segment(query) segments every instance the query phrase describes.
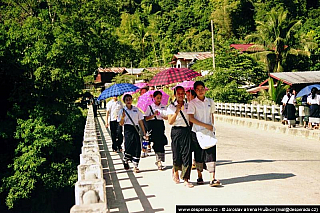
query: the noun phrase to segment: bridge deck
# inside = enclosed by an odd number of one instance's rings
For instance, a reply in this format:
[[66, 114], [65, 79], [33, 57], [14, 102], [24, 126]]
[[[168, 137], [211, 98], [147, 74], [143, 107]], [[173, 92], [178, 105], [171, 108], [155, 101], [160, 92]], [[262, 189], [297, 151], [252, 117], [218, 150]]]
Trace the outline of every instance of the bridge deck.
[[[131, 171], [124, 171], [122, 161], [123, 153], [112, 153], [110, 132], [105, 127], [105, 110], [99, 110], [97, 122], [99, 144], [105, 180], [106, 180], [108, 207], [111, 212], [175, 212], [176, 204], [187, 205], [202, 205], [247, 204], [320, 204], [320, 198], [320, 170], [320, 145], [317, 141], [283, 134], [273, 134], [255, 129], [228, 124], [219, 120], [216, 125], [217, 129], [218, 148], [217, 176], [225, 186], [217, 189], [208, 187], [209, 175], [207, 171], [202, 172], [206, 184], [199, 186], [195, 185], [197, 177], [195, 169], [191, 173], [191, 181], [196, 187], [189, 189], [181, 184], [175, 184], [171, 179], [172, 157], [170, 145], [166, 146], [166, 162], [167, 170], [158, 172], [154, 163], [155, 159], [154, 152], [150, 153], [149, 157], [140, 159], [140, 167], [141, 173], [136, 174]], [[170, 141], [170, 131], [167, 127], [167, 136]]]

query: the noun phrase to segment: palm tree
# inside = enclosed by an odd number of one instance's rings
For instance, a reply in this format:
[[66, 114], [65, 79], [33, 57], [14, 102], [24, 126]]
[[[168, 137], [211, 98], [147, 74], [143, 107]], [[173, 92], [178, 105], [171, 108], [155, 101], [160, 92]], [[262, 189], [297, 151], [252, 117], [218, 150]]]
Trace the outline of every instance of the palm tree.
[[276, 104], [281, 104], [282, 97], [285, 95], [286, 91], [290, 86], [285, 84], [281, 81], [278, 81], [276, 87], [274, 84], [274, 80], [271, 78], [269, 78], [268, 81], [269, 86], [268, 91], [262, 90], [261, 89], [261, 93], [264, 98], [264, 99], [272, 101]]
[[277, 104], [281, 104], [282, 97], [285, 95], [286, 91], [290, 86], [285, 84], [281, 81], [279, 81], [278, 80], [276, 88], [274, 85], [274, 82], [272, 78], [269, 78], [268, 84], [269, 82], [269, 88], [268, 92], [271, 99], [272, 100]]
[[251, 48], [256, 48], [257, 46], [262, 47], [265, 51], [259, 53], [260, 55], [264, 55], [267, 59], [269, 64], [269, 71], [273, 71], [279, 72], [283, 70], [282, 66], [287, 56], [294, 47], [297, 42], [295, 42], [297, 38], [293, 37], [297, 34], [298, 29], [301, 25], [301, 21], [289, 20], [287, 16], [288, 12], [281, 9], [278, 10], [272, 9], [268, 15], [267, 20], [263, 22], [259, 21], [256, 22], [258, 26], [256, 32], [246, 37], [246, 40], [256, 42], [257, 45], [255, 45]]

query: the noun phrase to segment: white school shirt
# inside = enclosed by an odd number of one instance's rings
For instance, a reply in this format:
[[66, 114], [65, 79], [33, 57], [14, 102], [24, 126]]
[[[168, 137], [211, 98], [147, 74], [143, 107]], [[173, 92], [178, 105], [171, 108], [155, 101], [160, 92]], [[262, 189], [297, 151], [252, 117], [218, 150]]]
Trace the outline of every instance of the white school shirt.
[[[187, 127], [187, 125], [182, 116], [181, 117], [181, 113], [179, 112], [174, 123], [173, 122], [172, 126]], [[167, 115], [174, 115], [176, 110], [176, 107], [178, 104], [176, 100], [174, 103], [169, 105], [167, 108]], [[186, 103], [184, 103], [184, 107], [183, 107], [182, 111], [186, 119], [188, 124], [189, 124], [189, 117], [187, 113], [188, 109], [188, 104]]]
[[[134, 106], [133, 105], [131, 110], [129, 109], [125, 106], [121, 111], [120, 109], [117, 120], [119, 123], [122, 117], [123, 110], [126, 110], [128, 113], [133, 121], [135, 125], [138, 125], [140, 120], [143, 120], [143, 116], [142, 112], [136, 107]], [[127, 113], [125, 113], [124, 124], [134, 125], [130, 119], [127, 114]]]
[[[204, 101], [199, 100], [197, 96], [196, 98], [190, 101], [188, 109], [188, 114], [193, 114], [195, 119], [197, 119], [197, 120], [207, 124], [212, 124], [212, 116], [210, 116], [214, 113], [215, 109], [215, 105], [213, 100], [205, 97]], [[193, 123], [192, 131], [196, 132], [201, 130], [205, 128], [204, 127], [194, 124]]]
[[316, 104], [320, 105], [320, 95], [315, 95], [315, 97], [316, 98], [312, 99], [312, 94], [310, 94], [307, 98], [307, 103], [312, 104], [310, 105], [315, 104]]
[[288, 101], [288, 104], [295, 104], [296, 103], [295, 96], [296, 95], [291, 95], [290, 98], [289, 102], [288, 100], [288, 96], [286, 95], [285, 94], [281, 102], [285, 104], [287, 104]]
[[109, 110], [110, 116], [110, 121], [116, 121], [120, 110], [123, 108], [123, 104], [119, 101], [114, 101], [113, 99], [111, 100], [110, 100], [106, 106], [106, 111], [108, 112]]
[[[165, 105], [161, 104], [159, 106], [154, 103], [153, 104], [152, 102], [151, 107], [154, 113], [156, 110], [160, 112], [160, 114], [156, 116], [158, 120], [163, 120], [163, 116], [164, 117], [166, 116], [166, 112], [167, 108]], [[149, 106], [148, 106], [144, 115], [145, 116], [149, 116], [154, 114], [151, 111]], [[149, 120], [153, 120], [155, 119], [154, 117], [151, 119]]]

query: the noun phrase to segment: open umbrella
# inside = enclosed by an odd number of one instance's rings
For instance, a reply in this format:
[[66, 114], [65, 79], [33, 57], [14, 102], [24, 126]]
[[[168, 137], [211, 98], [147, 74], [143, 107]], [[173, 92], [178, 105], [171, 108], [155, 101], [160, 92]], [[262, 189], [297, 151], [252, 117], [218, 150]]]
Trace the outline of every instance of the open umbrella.
[[132, 84], [126, 83], [121, 83], [119, 84], [115, 84], [108, 88], [103, 91], [98, 98], [98, 100], [103, 100], [107, 98], [112, 97], [119, 96], [127, 92], [137, 91], [135, 90], [139, 89], [138, 87]]
[[133, 84], [139, 88], [135, 91], [129, 92], [125, 93], [127, 94], [131, 94], [130, 95], [134, 94], [138, 92], [143, 88], [146, 88], [148, 85], [148, 83], [144, 83], [142, 82], [143, 83], [139, 83]]
[[[182, 86], [185, 90], [186, 91], [195, 89], [194, 88], [194, 86], [193, 86], [195, 82], [191, 80], [189, 81], [185, 81], [176, 85], [176, 86], [172, 88], [172, 90], [176, 88], [178, 86]], [[209, 90], [206, 86], [205, 90]]]
[[[153, 93], [156, 91], [152, 90], [145, 93], [141, 96], [139, 98], [137, 103], [137, 107], [144, 111], [145, 112], [148, 106], [154, 103], [153, 98]], [[163, 90], [158, 90], [162, 92], [162, 97], [161, 104], [166, 105], [167, 105], [169, 99], [169, 95], [164, 92]]]
[[296, 97], [301, 97], [305, 95], [309, 95], [311, 93], [311, 89], [314, 87], [317, 87], [315, 88], [320, 89], [320, 84], [312, 84], [314, 85], [309, 85], [305, 87], [301, 90], [299, 92]]
[[198, 76], [201, 76], [201, 74], [197, 72], [187, 68], [170, 68], [160, 72], [153, 77], [149, 83], [149, 86], [166, 85], [173, 83], [180, 82], [187, 80], [190, 80]]
[[134, 85], [140, 88], [140, 89], [148, 86], [148, 83], [140, 82], [142, 83], [135, 83]]

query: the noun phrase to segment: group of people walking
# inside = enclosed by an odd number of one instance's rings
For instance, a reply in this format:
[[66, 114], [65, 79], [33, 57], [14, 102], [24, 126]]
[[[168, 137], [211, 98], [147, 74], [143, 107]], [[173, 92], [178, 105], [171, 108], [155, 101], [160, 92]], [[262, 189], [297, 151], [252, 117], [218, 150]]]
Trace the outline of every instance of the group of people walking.
[[[182, 86], [177, 86], [174, 90], [175, 101], [166, 106], [161, 103], [162, 95], [161, 91], [155, 91], [153, 94], [154, 103], [149, 106], [144, 114], [136, 107], [132, 105], [132, 97], [129, 93], [123, 96], [124, 106], [118, 101], [116, 97], [107, 104], [107, 120], [110, 115], [110, 126], [113, 151], [118, 152], [123, 151], [121, 145], [123, 141], [122, 132], [122, 126], [124, 126], [124, 157], [123, 162], [125, 170], [128, 170], [130, 160], [133, 164], [133, 171], [137, 173], [141, 170], [138, 168], [142, 149], [141, 144], [142, 139], [139, 134], [139, 124], [144, 140], [151, 141], [156, 157], [155, 163], [159, 171], [164, 170], [165, 154], [165, 146], [168, 142], [165, 132], [165, 127], [164, 120], [168, 120], [168, 122], [171, 126], [171, 145], [173, 162], [172, 175], [174, 183], [180, 183], [180, 177], [183, 181], [185, 186], [191, 188], [195, 185], [189, 182], [192, 166], [192, 153], [194, 153], [194, 166], [197, 170], [198, 177], [197, 184], [205, 184], [201, 174], [206, 168], [211, 174], [210, 186], [220, 186], [221, 182], [215, 178], [216, 158], [216, 145], [213, 145], [208, 148], [201, 148], [197, 137], [196, 132], [206, 130], [214, 134], [214, 115], [215, 105], [212, 99], [205, 97], [205, 86], [203, 82], [198, 81], [194, 83], [194, 90], [186, 91]], [[110, 127], [107, 123], [105, 127]], [[188, 101], [186, 101], [186, 92], [187, 96]], [[181, 172], [179, 177], [179, 170]]]

